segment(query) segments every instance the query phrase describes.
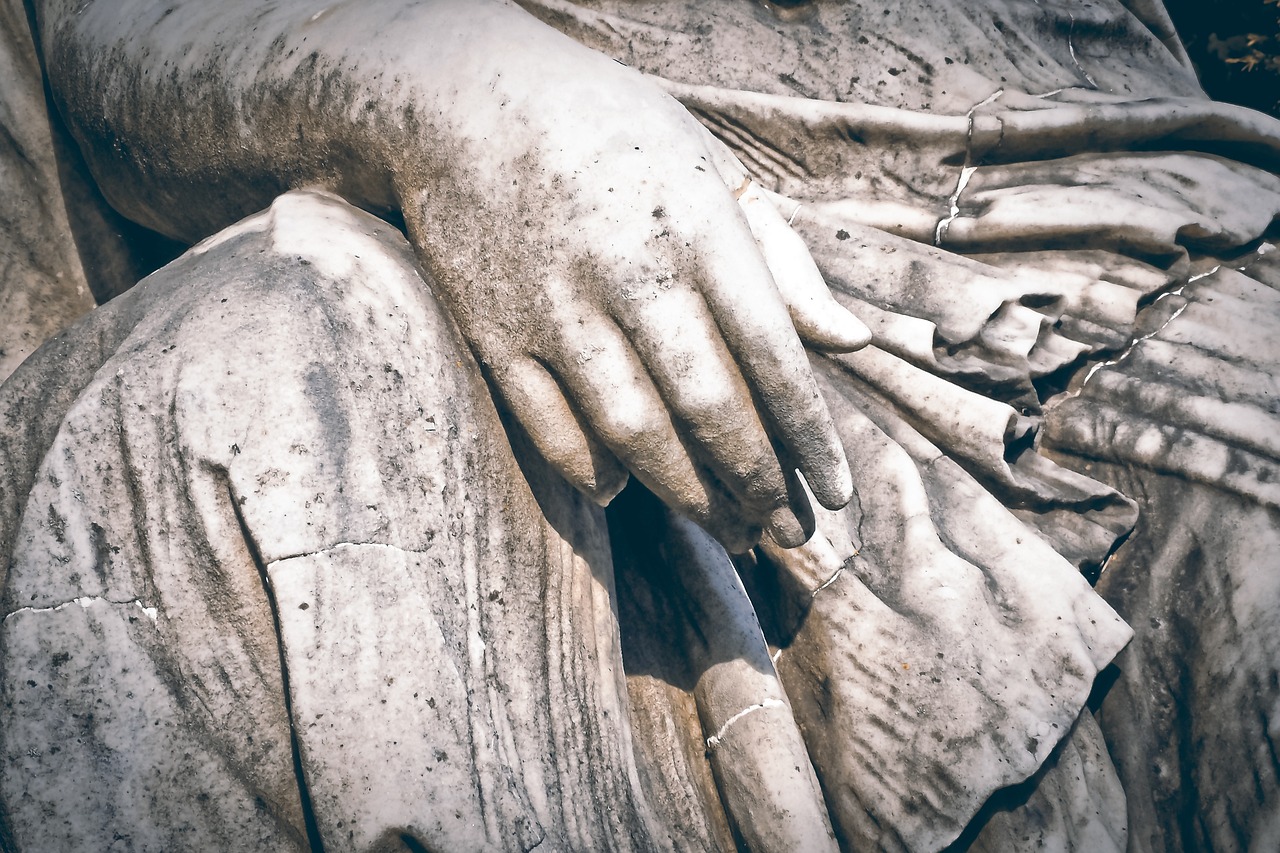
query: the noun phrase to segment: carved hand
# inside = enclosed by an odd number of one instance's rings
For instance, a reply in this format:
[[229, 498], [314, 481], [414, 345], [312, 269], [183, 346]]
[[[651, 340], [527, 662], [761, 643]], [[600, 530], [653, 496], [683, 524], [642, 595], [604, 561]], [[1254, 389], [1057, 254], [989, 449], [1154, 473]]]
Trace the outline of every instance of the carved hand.
[[790, 301], [802, 328], [823, 348], [854, 349], [867, 342], [866, 330], [831, 299], [798, 237], [686, 110], [639, 75], [550, 31], [530, 33], [516, 20], [515, 49], [458, 55], [458, 87], [442, 92], [444, 116], [427, 145], [453, 154], [445, 170], [408, 155], [397, 170], [397, 187], [410, 234], [498, 393], [546, 458], [579, 488], [604, 502], [620, 489], [629, 470], [662, 498], [738, 549], [754, 542], [763, 523], [781, 543], [797, 544], [806, 537], [809, 511], [792, 472], [798, 466], [823, 504], [840, 507], [851, 496], [847, 466], [787, 308]]
[[799, 544], [813, 526], [797, 467], [823, 505], [842, 506], [852, 493], [848, 468], [795, 329], [820, 348], [850, 350], [867, 342], [866, 330], [831, 299], [803, 245], [732, 160], [682, 107], [638, 74], [575, 43], [513, 5], [498, 0], [352, 3], [171, 3], [125, 0], [83, 8], [63, 0], [44, 0], [40, 14], [50, 71], [99, 180], [122, 209], [174, 235], [198, 238], [265, 204], [281, 189], [319, 183], [371, 209], [400, 207], [415, 247], [499, 395], [545, 457], [573, 484], [605, 503], [633, 473], [667, 503], [698, 521], [733, 548], [746, 548], [766, 526], [782, 544]]

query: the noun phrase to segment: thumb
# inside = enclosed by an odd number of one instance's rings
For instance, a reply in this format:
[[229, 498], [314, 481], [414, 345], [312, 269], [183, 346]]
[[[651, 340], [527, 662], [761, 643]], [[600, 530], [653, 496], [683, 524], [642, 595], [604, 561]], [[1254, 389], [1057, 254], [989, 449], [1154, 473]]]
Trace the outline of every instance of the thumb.
[[804, 241], [782, 217], [769, 194], [753, 181], [742, 163], [725, 144], [703, 127], [705, 142], [713, 164], [725, 185], [732, 191], [744, 214], [757, 244], [788, 310], [794, 327], [802, 340], [815, 349], [833, 352], [853, 352], [871, 342], [871, 332], [864, 324], [833, 298]]
[[738, 195], [738, 201], [801, 339], [816, 349], [834, 352], [853, 352], [871, 342], [871, 332], [862, 322], [833, 298], [804, 241], [787, 223], [763, 189], [754, 183], [747, 183]]

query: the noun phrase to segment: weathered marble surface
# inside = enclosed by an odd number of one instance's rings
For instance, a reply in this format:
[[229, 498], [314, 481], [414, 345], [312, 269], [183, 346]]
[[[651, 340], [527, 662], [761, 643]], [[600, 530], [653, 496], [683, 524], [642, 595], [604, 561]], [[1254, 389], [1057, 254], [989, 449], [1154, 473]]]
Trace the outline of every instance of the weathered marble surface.
[[364, 849], [408, 835], [431, 849], [649, 847], [645, 806], [636, 789], [601, 512], [550, 477], [536, 500], [519, 471], [476, 370], [419, 278], [407, 245], [390, 227], [331, 199], [288, 195], [266, 213], [217, 238], [94, 315], [67, 338], [106, 342], [62, 405], [46, 391], [62, 366], [56, 344], [21, 369], [3, 389], [9, 417], [57, 408], [58, 429], [43, 442], [24, 428], [6, 431], [4, 469], [29, 476], [25, 511], [6, 518], [3, 541], [12, 558], [4, 599], [4, 791], [7, 827], [17, 849], [99, 849], [103, 839], [121, 836], [135, 849], [307, 849], [321, 838], [329, 849]]
[[[293, 186], [316, 184], [405, 223], [411, 242], [332, 196], [294, 193], [219, 235], [49, 344], [0, 390], [0, 558], [5, 559], [3, 842], [95, 850], [113, 834], [143, 849], [277, 846], [283, 849], [862, 849], [1191, 849], [1269, 844], [1280, 823], [1273, 749], [1276, 691], [1274, 281], [1269, 249], [1250, 255], [1280, 211], [1280, 132], [1264, 117], [1202, 99], [1158, 3], [949, 3], [521, 2], [545, 23], [647, 74], [641, 78], [578, 48], [505, 4], [282, 4], [256, 11], [252, 37], [232, 4], [39, 4], [55, 94], [105, 191], [130, 216], [187, 240], [209, 235]], [[1131, 631], [1086, 582], [1105, 565], [1100, 588], [1138, 634], [1096, 725], [1083, 703]], [[635, 485], [603, 512], [564, 483], [607, 503], [629, 472], [738, 551], [765, 527], [773, 536], [733, 562], [712, 538]], [[604, 315], [635, 350], [629, 368], [598, 348]]]
[[38, 346], [99, 304], [128, 289], [144, 275], [176, 256], [184, 248], [125, 219], [104, 201], [56, 110], [52, 111], [41, 79], [39, 60], [28, 24], [28, 10], [22, 0], [5, 0], [0, 9], [0, 127], [4, 130], [0, 151], [0, 229], [6, 237], [0, 244], [0, 377], [7, 377]]
[[0, 280], [0, 377], [7, 377], [36, 348], [94, 306], [67, 219], [36, 52], [26, 20], [26, 8], [20, 0], [6, 0], [0, 4], [0, 80], [5, 81], [0, 91], [0, 190]]
[[1277, 387], [1280, 266], [1276, 247], [1266, 242], [1255, 251], [1221, 263], [1200, 262], [1192, 282], [1150, 307], [1141, 339], [1079, 384], [1049, 417], [1045, 444], [1094, 476], [1142, 499], [1144, 510], [1134, 534], [1116, 551], [1098, 588], [1136, 628], [1136, 641], [1118, 660], [1119, 678], [1104, 702], [1100, 718], [1130, 803], [1133, 850], [1270, 849], [1280, 843], [1280, 771], [1276, 747], [1280, 724], [1280, 528], [1275, 481], [1280, 430]]
[[[957, 468], [927, 475], [923, 481], [901, 447], [853, 409], [842, 411], [841, 434], [857, 460], [862, 510], [823, 519], [820, 532], [802, 551], [771, 552], [778, 577], [767, 579], [764, 563], [747, 575], [768, 590], [794, 589], [804, 626], [769, 622], [774, 642], [789, 633], [784, 655], [774, 657], [755, 617], [787, 599], [768, 591], [752, 605], [722, 549], [688, 522], [645, 525], [643, 512], [610, 510], [649, 543], [630, 547], [620, 531], [613, 546], [633, 566], [657, 541], [664, 561], [685, 577], [672, 591], [654, 568], [629, 568], [624, 598], [649, 596], [648, 613], [623, 604], [635, 704], [654, 704], [646, 654], [678, 685], [669, 661], [682, 659], [693, 686], [667, 695], [673, 717], [693, 707], [711, 766], [697, 753], [671, 762], [665, 731], [630, 731], [609, 557], [600, 512], [572, 499], [554, 476], [518, 469], [467, 358], [410, 263], [407, 246], [377, 221], [323, 196], [294, 195], [199, 247], [70, 331], [21, 368], [3, 389], [13, 426], [2, 443], [22, 504], [1, 533], [11, 559], [5, 598], [5, 738], [9, 830], [21, 849], [27, 832], [90, 850], [104, 835], [122, 834], [141, 847], [302, 843], [308, 834], [359, 850], [396, 833], [455, 849], [552, 839], [556, 847], [588, 849], [602, 844], [666, 847], [681, 818], [668, 812], [676, 793], [694, 806], [695, 826], [725, 821], [753, 850], [834, 847], [829, 809], [842, 839], [878, 836], [863, 825], [868, 812], [893, 827], [892, 842], [935, 847], [953, 837], [992, 790], [1032, 773], [1074, 721], [1095, 673], [1129, 636], [1079, 574]], [[902, 557], [881, 550], [930, 491], [988, 519], [990, 529], [909, 534]], [[969, 627], [985, 607], [983, 589], [998, 588], [1018, 613], [990, 613], [983, 628]], [[969, 543], [1027, 533], [1002, 557]], [[840, 684], [838, 703], [818, 713], [819, 683]], [[683, 642], [672, 641], [690, 606], [702, 609]], [[61, 356], [74, 349], [82, 367], [68, 373]], [[901, 785], [935, 787], [902, 800]], [[1027, 563], [1051, 574], [1018, 580]], [[958, 782], [945, 762], [968, 764]]]

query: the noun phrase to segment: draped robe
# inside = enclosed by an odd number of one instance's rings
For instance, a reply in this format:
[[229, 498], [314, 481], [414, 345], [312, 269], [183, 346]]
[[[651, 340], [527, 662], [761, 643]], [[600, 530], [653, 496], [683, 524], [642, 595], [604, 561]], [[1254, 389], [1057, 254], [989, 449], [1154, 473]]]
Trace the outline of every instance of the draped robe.
[[[866, 351], [812, 359], [852, 464], [859, 496], [798, 550], [766, 546], [731, 561], [707, 536], [632, 489], [604, 514], [561, 484], [492, 405], [477, 370], [395, 230], [327, 195], [296, 194], [202, 244], [48, 344], [3, 386], [1, 549], [7, 556], [3, 643], [5, 837], [18, 850], [52, 837], [69, 850], [121, 837], [135, 848], [547, 849], [938, 849], [954, 841], [997, 849], [1027, 841], [1091, 849], [1224, 843], [1277, 833], [1277, 773], [1257, 748], [1274, 737], [1276, 592], [1265, 545], [1275, 538], [1275, 262], [1266, 235], [1280, 205], [1275, 122], [1203, 98], [1160, 8], [1150, 4], [816, 2], [785, 9], [736, 0], [711, 3], [527, 1], [530, 13], [662, 84], [738, 158], [806, 242], [829, 286], [874, 332]], [[1258, 710], [1216, 741], [1254, 772], [1237, 781], [1217, 762], [1162, 748], [1151, 731], [1174, 730], [1190, 740], [1238, 701]], [[1115, 734], [1110, 751], [1084, 702], [1131, 632], [1088, 581], [1100, 582], [1139, 634], [1101, 721]], [[1157, 620], [1215, 622], [1219, 606], [1233, 611], [1204, 650], [1164, 637]], [[994, 792], [1025, 781], [1008, 808], [985, 804]]]

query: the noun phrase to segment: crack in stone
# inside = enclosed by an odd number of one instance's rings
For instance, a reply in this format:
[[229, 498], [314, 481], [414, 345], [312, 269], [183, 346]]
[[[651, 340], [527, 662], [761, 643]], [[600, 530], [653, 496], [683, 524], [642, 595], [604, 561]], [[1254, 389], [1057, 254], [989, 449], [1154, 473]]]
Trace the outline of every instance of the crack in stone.
[[1070, 19], [1070, 25], [1068, 33], [1067, 40], [1070, 56], [1077, 69], [1084, 78], [1087, 83], [1095, 90], [1099, 89], [1099, 86], [1083, 67], [1079, 61], [1074, 46], [1073, 35], [1076, 22], [1074, 15], [1069, 15]]
[[972, 164], [972, 147], [976, 112], [982, 107], [992, 103], [1004, 94], [1004, 89], [1000, 88], [986, 98], [969, 109], [966, 116], [967, 126], [965, 161], [961, 169], [955, 190], [948, 199], [949, 211], [947, 215], [939, 219], [935, 227], [934, 246], [940, 247], [952, 222], [960, 215], [959, 200], [976, 169]]
[[719, 746], [728, 731], [732, 726], [743, 718], [751, 714], [764, 709], [785, 707], [785, 703], [778, 699], [767, 699], [760, 703], [749, 706], [732, 715], [720, 728], [715, 735], [706, 738], [706, 746], [709, 752]]
[[836, 569], [836, 573], [826, 580], [824, 580], [822, 585], [816, 589], [810, 594], [809, 598], [817, 597], [819, 593], [840, 579], [840, 575], [845, 574], [845, 567], [841, 565], [840, 569]]
[[3, 621], [7, 622], [11, 617], [21, 614], [58, 612], [72, 605], [78, 605], [85, 610], [95, 605], [102, 604], [124, 607], [136, 606], [154, 623], [158, 617], [158, 608], [145, 606], [139, 598], [128, 601], [116, 601], [98, 596], [80, 596], [53, 606], [39, 607], [23, 607], [5, 614]]
[[[1082, 381], [1080, 387], [1073, 396], [1077, 396], [1100, 369], [1118, 364], [1127, 359], [1141, 342], [1153, 338], [1164, 330], [1186, 310], [1192, 304], [1188, 301], [1171, 314], [1160, 326], [1148, 333], [1134, 338], [1117, 356], [1112, 359], [1098, 363], [1091, 368]], [[1174, 289], [1161, 294], [1150, 304], [1152, 308], [1162, 300], [1171, 296], [1181, 296], [1186, 286], [1195, 281], [1217, 272], [1221, 267], [1219, 266], [1208, 272], [1190, 278], [1187, 283]]]
[[854, 558], [859, 555], [856, 550], [826, 581], [813, 590], [811, 594], [811, 599], [815, 598], [821, 592], [836, 583], [843, 574], [850, 566]]
[[960, 197], [976, 168], [966, 164], [961, 170], [955, 190], [948, 200], [949, 206], [948, 215], [939, 220], [936, 226], [934, 241], [935, 246], [940, 247], [950, 225], [960, 215], [959, 201]]
[[[1257, 248], [1252, 257], [1240, 266], [1233, 267], [1236, 271], [1243, 272], [1247, 272], [1250, 267], [1268, 253], [1276, 248], [1272, 243], [1263, 243]], [[1189, 280], [1193, 281], [1203, 276], [1198, 276]]]
[[287, 561], [308, 557], [328, 554], [342, 548], [361, 548], [370, 547], [386, 549], [404, 553], [420, 555], [428, 553], [429, 549], [411, 549], [379, 542], [341, 542], [312, 551], [301, 552], [273, 559], [266, 563], [267, 568]]
[[[1135, 337], [1115, 357], [1098, 363], [1092, 366], [1085, 375], [1078, 388], [1062, 396], [1061, 401], [1073, 399], [1081, 395], [1089, 382], [1099, 370], [1119, 364], [1127, 359], [1139, 344], [1154, 337], [1162, 332], [1182, 314], [1192, 304], [1188, 300], [1155, 329], [1146, 334]], [[1222, 269], [1223, 265], [1218, 265], [1205, 272], [1191, 276], [1181, 285], [1158, 295], [1145, 310], [1150, 310], [1162, 300], [1171, 296], [1181, 296], [1188, 285], [1215, 274]]]
[[248, 525], [228, 479], [225, 484], [232, 512], [238, 525], [244, 543], [257, 570], [271, 615], [272, 625], [276, 640], [286, 718], [288, 722], [293, 769], [309, 850], [313, 853], [324, 853], [324, 845], [319, 829], [303, 762], [291, 691], [287, 652], [280, 620], [280, 610], [270, 578], [268, 566], [263, 560], [256, 541], [251, 534]]

